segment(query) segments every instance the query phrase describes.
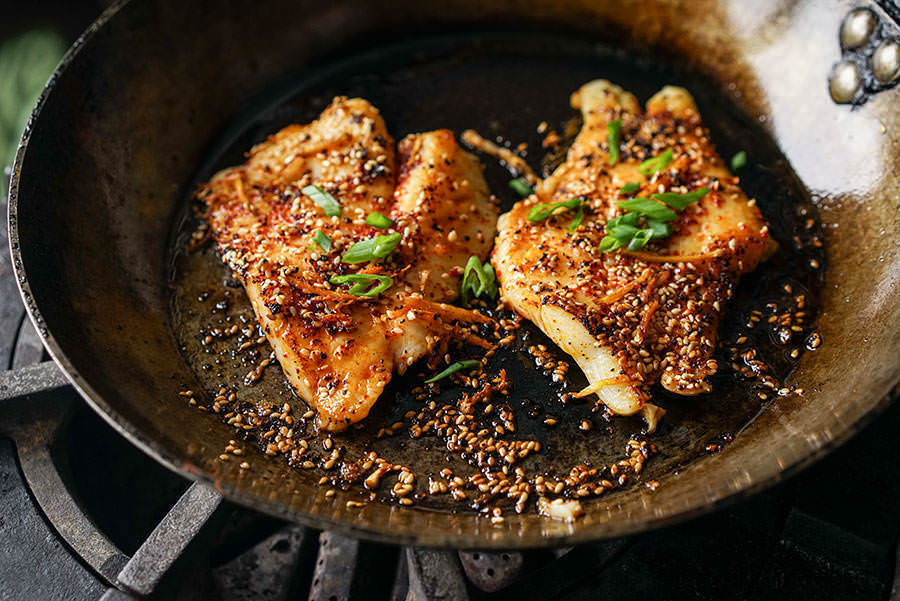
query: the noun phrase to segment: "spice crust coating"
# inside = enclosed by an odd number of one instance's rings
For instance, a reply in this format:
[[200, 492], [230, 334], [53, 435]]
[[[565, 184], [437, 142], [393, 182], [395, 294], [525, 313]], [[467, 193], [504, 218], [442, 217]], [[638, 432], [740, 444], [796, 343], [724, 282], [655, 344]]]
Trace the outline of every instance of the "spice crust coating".
[[[498, 213], [476, 159], [460, 148], [451, 132], [444, 130], [408, 135], [396, 147], [379, 112], [366, 100], [337, 97], [312, 124], [288, 126], [253, 148], [244, 164], [221, 171], [200, 188], [197, 195], [221, 257], [244, 286], [258, 320], [294, 391], [317, 410], [320, 427], [338, 431], [366, 417], [395, 370], [401, 373], [419, 358], [442, 350], [449, 340], [463, 336], [466, 324], [487, 319], [480, 314], [448, 305], [458, 294], [461, 269], [470, 255], [486, 256], [493, 241]], [[359, 263], [342, 262], [341, 257], [355, 243], [392, 232], [401, 235], [396, 249], [384, 259]], [[373, 298], [349, 294], [347, 286], [332, 283], [333, 276], [360, 274], [392, 278], [391, 287]], [[341, 216], [327, 216], [315, 200], [302, 191], [311, 183], [340, 201]], [[386, 230], [366, 224], [366, 217], [376, 210], [394, 221]], [[314, 241], [317, 230], [331, 242], [329, 250]]]
[[[665, 87], [649, 100], [644, 112], [634, 96], [604, 79], [585, 84], [571, 96], [571, 105], [582, 112], [584, 123], [563, 164], [499, 220], [499, 232], [492, 256], [505, 303], [533, 322], [577, 361], [591, 383], [584, 393], [595, 393], [614, 413], [626, 415], [642, 412], [652, 430], [663, 411], [648, 403], [650, 387], [658, 381], [667, 390], [686, 396], [710, 391], [709, 377], [718, 370], [714, 356], [718, 323], [742, 273], [750, 272], [773, 249], [768, 227], [753, 200], [748, 199], [716, 151], [691, 95], [683, 88]], [[687, 194], [705, 187], [710, 190], [702, 199], [684, 208], [670, 224], [671, 236], [651, 241], [641, 252], [603, 252], [597, 247], [607, 234], [606, 223], [624, 212], [616, 203], [630, 197], [649, 197], [657, 193]], [[528, 221], [529, 212], [538, 204], [564, 201], [583, 198], [584, 221], [570, 233], [574, 211], [558, 212], [542, 222]], [[650, 175], [640, 169], [642, 163], [671, 149], [673, 159], [662, 169]], [[620, 121], [617, 161], [610, 160], [610, 122]], [[633, 182], [640, 186], [629, 195], [621, 194], [622, 187]]]

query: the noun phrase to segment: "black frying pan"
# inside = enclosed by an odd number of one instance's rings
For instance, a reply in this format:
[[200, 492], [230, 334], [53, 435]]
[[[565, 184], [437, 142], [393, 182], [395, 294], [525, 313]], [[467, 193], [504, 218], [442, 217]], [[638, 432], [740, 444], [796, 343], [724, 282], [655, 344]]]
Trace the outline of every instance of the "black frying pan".
[[[189, 477], [209, 481], [236, 501], [288, 519], [394, 542], [483, 548], [557, 544], [627, 533], [679, 520], [766, 485], [807, 464], [857, 429], [900, 376], [897, 287], [898, 193], [894, 172], [897, 92], [889, 89], [858, 108], [834, 104], [826, 80], [839, 51], [834, 38], [844, 11], [831, 5], [760, 14], [737, 3], [622, 3], [442, 4], [439, 8], [397, 3], [187, 3], [137, 2], [113, 7], [91, 28], [53, 77], [24, 136], [10, 187], [10, 240], [24, 300], [50, 351], [85, 398], [129, 439], [162, 462]], [[762, 301], [778, 303], [785, 281], [808, 292], [824, 344], [795, 363], [763, 337], [759, 344], [780, 378], [806, 391], [761, 404], [754, 387], [723, 372], [712, 395], [695, 399], [660, 398], [670, 412], [660, 432], [649, 438], [661, 449], [641, 478], [661, 482], [655, 493], [639, 483], [585, 504], [586, 516], [571, 525], [525, 512], [496, 525], [476, 512], [424, 501], [413, 508], [377, 503], [347, 508], [354, 489], [326, 498], [317, 471], [293, 470], [246, 445], [250, 471], [217, 459], [235, 432], [213, 415], [200, 412], [177, 393], [187, 388], [214, 393], [215, 378], [243, 376], [242, 366], [219, 362], [195, 343], [205, 322], [196, 311], [196, 297], [209, 289], [229, 302], [218, 318], [249, 316], [242, 292], [224, 285], [228, 275], [209, 248], [189, 255], [180, 251], [192, 187], [219, 167], [237, 162], [248, 145], [289, 122], [309, 120], [335, 93], [362, 95], [380, 107], [394, 136], [440, 127], [469, 128], [530, 143], [532, 165], [541, 163], [535, 126], [543, 119], [561, 128], [572, 115], [566, 107], [568, 94], [586, 80], [602, 76], [620, 82], [644, 99], [666, 82], [687, 85], [694, 92], [723, 156], [744, 148], [754, 160], [743, 182], [772, 222], [783, 252], [742, 285], [723, 330], [724, 341], [738, 337], [747, 314]], [[560, 404], [559, 394], [584, 383], [576, 373], [567, 383], [552, 384], [521, 348], [541, 341], [540, 333], [526, 328], [519, 346], [495, 359], [514, 376], [516, 402], [523, 403], [520, 434], [540, 437], [546, 450], [532, 459], [532, 470], [554, 472], [576, 462], [611, 459], [642, 426], [637, 419], [604, 419], [584, 403]], [[415, 404], [405, 392], [422, 372], [416, 369], [387, 393], [366, 428], [341, 439], [346, 446], [380, 444], [403, 461], [428, 472], [446, 461], [432, 439], [372, 441], [373, 430]], [[252, 393], [291, 401], [277, 370], [269, 368]], [[485, 159], [488, 181], [507, 206], [513, 201], [503, 169]], [[792, 247], [793, 235], [822, 236], [825, 250]], [[585, 416], [599, 426], [586, 434], [576, 427]], [[561, 419], [557, 429], [542, 426], [547, 413]]]

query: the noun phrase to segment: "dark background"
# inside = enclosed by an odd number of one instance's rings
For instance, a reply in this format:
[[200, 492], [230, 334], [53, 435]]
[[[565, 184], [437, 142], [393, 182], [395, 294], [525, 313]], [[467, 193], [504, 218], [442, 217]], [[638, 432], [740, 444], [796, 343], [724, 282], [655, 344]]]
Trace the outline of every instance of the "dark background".
[[[42, 87], [65, 50], [111, 2], [51, 0], [1, 0], [0, 5], [0, 167], [8, 167], [28, 114]], [[6, 196], [6, 188], [4, 184], [2, 196]]]

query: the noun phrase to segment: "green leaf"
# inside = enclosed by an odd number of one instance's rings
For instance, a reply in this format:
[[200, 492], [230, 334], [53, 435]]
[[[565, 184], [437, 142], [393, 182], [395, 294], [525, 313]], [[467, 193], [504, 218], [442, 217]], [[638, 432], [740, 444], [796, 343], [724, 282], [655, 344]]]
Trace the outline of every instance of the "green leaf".
[[318, 186], [310, 184], [302, 188], [301, 192], [313, 200], [316, 204], [322, 208], [326, 216], [341, 216], [341, 207], [337, 200], [329, 193]]
[[323, 251], [327, 253], [331, 250], [332, 246], [332, 242], [330, 238], [319, 229], [316, 229], [313, 235], [313, 241], [320, 246]]
[[578, 197], [564, 201], [555, 203], [546, 203], [537, 205], [531, 208], [527, 217], [528, 221], [535, 222], [543, 221], [550, 217], [556, 210], [562, 208], [570, 210], [581, 206], [583, 199]]
[[387, 257], [399, 244], [401, 237], [401, 233], [393, 233], [370, 238], [353, 244], [344, 254], [341, 260], [345, 263], [355, 264], [370, 261]]
[[658, 193], [652, 194], [652, 198], [658, 200], [675, 209], [681, 211], [691, 204], [700, 200], [710, 192], [709, 188], [704, 187], [686, 194], [673, 193]]
[[618, 161], [620, 152], [619, 149], [622, 124], [621, 120], [617, 119], [607, 123], [609, 154], [609, 164], [614, 165]]
[[329, 281], [333, 284], [340, 285], [353, 284], [348, 292], [350, 295], [365, 297], [375, 297], [389, 288], [393, 285], [393, 279], [388, 276], [373, 274], [347, 274], [332, 277]]
[[732, 158], [730, 164], [732, 173], [736, 173], [742, 170], [747, 164], [747, 153], [743, 150], [736, 153]]
[[638, 170], [642, 175], [650, 176], [663, 169], [671, 163], [673, 159], [673, 149], [668, 149], [659, 155], [644, 161], [639, 165]]
[[432, 383], [443, 379], [461, 370], [474, 368], [480, 365], [481, 361], [472, 359], [473, 360], [464, 360], [455, 362], [438, 374], [429, 379], [425, 380], [425, 383]]
[[624, 195], [630, 195], [636, 192], [641, 188], [641, 184], [637, 182], [631, 182], [626, 184], [619, 190], [619, 194]]
[[394, 221], [381, 213], [376, 211], [371, 213], [366, 217], [365, 222], [369, 225], [381, 229], [385, 229], [394, 224]]
[[518, 178], [510, 181], [509, 184], [510, 188], [512, 189], [523, 198], [530, 196], [533, 192], [532, 188], [528, 181], [524, 178]]
[[653, 200], [646, 198], [640, 197], [617, 202], [616, 205], [628, 211], [636, 212], [650, 219], [656, 219], [662, 221], [671, 221], [677, 219], [677, 213], [663, 205]]

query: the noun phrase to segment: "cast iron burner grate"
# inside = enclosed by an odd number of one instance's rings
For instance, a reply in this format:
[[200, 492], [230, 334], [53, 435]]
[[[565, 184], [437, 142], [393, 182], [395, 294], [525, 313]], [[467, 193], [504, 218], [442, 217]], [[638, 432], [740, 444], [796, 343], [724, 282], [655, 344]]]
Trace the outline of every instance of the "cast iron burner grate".
[[0, 375], [0, 510], [0, 599], [128, 600], [137, 598], [226, 601], [307, 599], [321, 601], [380, 599], [418, 601], [562, 599], [656, 599], [841, 600], [900, 599], [900, 587], [895, 580], [895, 546], [900, 528], [900, 437], [900, 406], [893, 408], [844, 449], [795, 479], [730, 509], [663, 531], [566, 549], [499, 553], [439, 551], [381, 545], [285, 523], [229, 504], [213, 489], [183, 481], [134, 449], [88, 409], [45, 355], [19, 301], [8, 258], [4, 230], [0, 239], [0, 359], [9, 370]]

